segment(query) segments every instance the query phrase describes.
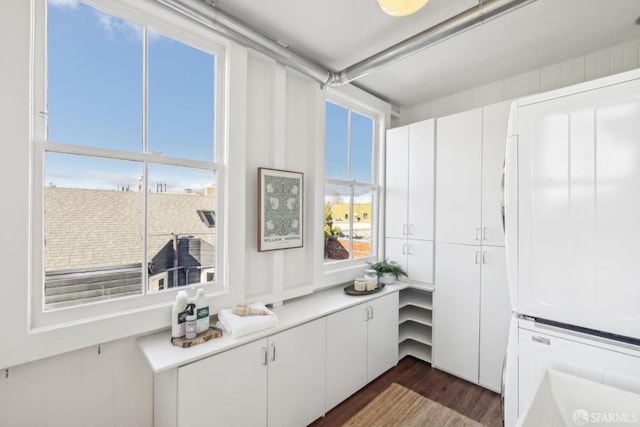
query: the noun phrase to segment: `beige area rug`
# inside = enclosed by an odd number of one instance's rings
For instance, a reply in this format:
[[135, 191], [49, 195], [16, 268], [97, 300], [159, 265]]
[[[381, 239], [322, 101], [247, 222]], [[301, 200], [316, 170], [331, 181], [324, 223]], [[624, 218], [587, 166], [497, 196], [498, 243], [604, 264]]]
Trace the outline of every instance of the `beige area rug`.
[[419, 427], [432, 426], [443, 427], [447, 426], [454, 427], [482, 427], [482, 424], [466, 417], [455, 411], [429, 399], [409, 389], [393, 382], [389, 387], [343, 425], [343, 427], [359, 426], [364, 427]]

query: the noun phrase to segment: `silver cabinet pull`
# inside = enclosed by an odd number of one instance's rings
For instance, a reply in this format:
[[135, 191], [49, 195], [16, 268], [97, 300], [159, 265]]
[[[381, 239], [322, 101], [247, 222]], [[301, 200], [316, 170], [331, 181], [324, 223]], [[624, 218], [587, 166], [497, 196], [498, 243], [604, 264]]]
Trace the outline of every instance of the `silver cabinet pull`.
[[368, 307], [365, 307], [366, 318], [365, 321], [369, 321], [370, 318], [369, 309]]
[[475, 264], [480, 264], [480, 251], [476, 251], [475, 254]]
[[406, 255], [407, 253], [407, 244], [403, 244], [403, 247], [402, 254]]
[[401, 234], [406, 235], [407, 235], [407, 224], [403, 224], [403, 233]]
[[265, 347], [262, 348], [263, 352], [263, 365], [266, 366], [268, 361], [267, 348]]
[[506, 232], [505, 215], [505, 187], [506, 165], [506, 157], [503, 163], [501, 174], [500, 189], [500, 210], [502, 222], [503, 232]]
[[276, 359], [276, 348], [274, 343], [271, 344], [272, 354], [271, 361], [275, 361]]
[[487, 264], [488, 262], [488, 253], [485, 251], [483, 251], [482, 256], [482, 262], [483, 264]]
[[410, 244], [408, 246], [408, 253], [409, 255], [413, 255], [413, 246], [414, 245]]
[[483, 227], [482, 232], [482, 240], [488, 240], [488, 227]]
[[475, 232], [475, 239], [476, 241], [480, 241], [481, 239], [481, 229], [480, 227], [476, 227]]
[[374, 311], [373, 307], [369, 307], [370, 311], [370, 315], [369, 319], [373, 319], [374, 317]]
[[414, 225], [412, 224], [410, 224], [408, 229], [409, 231], [409, 235], [413, 235], [414, 233]]

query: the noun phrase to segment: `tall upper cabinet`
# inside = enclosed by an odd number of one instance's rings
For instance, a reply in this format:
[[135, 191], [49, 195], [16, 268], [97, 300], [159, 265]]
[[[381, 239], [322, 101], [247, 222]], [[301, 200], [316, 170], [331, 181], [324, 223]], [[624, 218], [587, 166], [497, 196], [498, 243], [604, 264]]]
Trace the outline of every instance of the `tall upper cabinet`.
[[385, 225], [386, 255], [403, 266], [412, 280], [431, 284], [433, 280], [434, 189], [434, 170], [435, 158], [434, 153], [435, 123], [432, 119], [388, 130], [387, 132], [386, 155], [386, 221]]
[[500, 202], [501, 182], [509, 109], [509, 103], [501, 103], [437, 119], [437, 123], [435, 267], [434, 320], [434, 366], [494, 390], [499, 390], [501, 369], [508, 331], [510, 311], [504, 257], [504, 235]]

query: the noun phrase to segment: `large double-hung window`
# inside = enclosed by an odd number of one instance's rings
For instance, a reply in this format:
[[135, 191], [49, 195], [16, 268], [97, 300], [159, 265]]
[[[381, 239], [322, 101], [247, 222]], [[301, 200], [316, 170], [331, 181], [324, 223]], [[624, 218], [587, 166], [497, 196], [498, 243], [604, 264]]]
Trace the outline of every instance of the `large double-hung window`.
[[377, 209], [378, 194], [376, 157], [376, 121], [372, 114], [368, 114], [327, 100], [326, 106], [325, 176], [324, 219], [325, 262], [364, 258], [376, 255], [376, 244], [378, 226]]
[[220, 260], [221, 157], [217, 85], [223, 50], [202, 36], [168, 22], [151, 18], [114, 2], [92, 2], [96, 7], [73, 0], [44, 0], [38, 4], [39, 28], [47, 28], [36, 39], [34, 151], [34, 254], [33, 311], [42, 313], [91, 306], [94, 313], [115, 302], [123, 307], [160, 302], [173, 297], [166, 291], [192, 286], [205, 286], [209, 292], [224, 292]]

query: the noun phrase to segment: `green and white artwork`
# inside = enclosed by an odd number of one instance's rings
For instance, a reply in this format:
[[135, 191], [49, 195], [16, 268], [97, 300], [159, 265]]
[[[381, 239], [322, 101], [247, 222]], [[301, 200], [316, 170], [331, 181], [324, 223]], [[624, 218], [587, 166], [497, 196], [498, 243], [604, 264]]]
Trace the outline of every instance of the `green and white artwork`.
[[258, 168], [259, 206], [259, 228], [258, 250], [263, 251], [302, 247], [303, 212], [302, 208], [303, 182], [303, 174], [273, 169]]

